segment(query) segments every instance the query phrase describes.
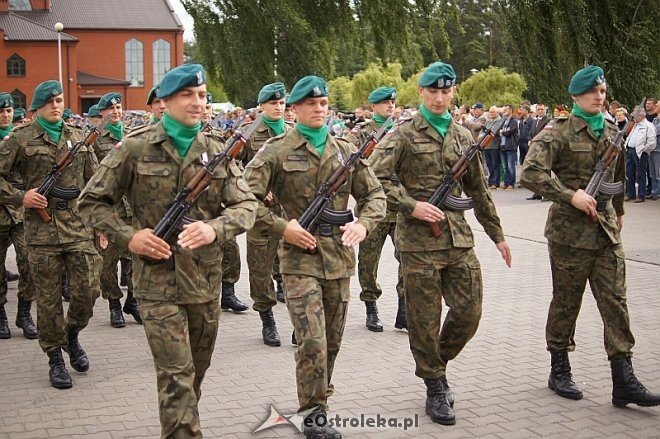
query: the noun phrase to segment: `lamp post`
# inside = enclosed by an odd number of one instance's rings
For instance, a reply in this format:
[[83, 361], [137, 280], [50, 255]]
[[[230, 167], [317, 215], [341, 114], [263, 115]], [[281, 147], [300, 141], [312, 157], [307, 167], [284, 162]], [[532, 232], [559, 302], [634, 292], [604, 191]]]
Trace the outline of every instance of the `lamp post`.
[[63, 84], [62, 79], [62, 66], [61, 43], [61, 32], [63, 31], [64, 27], [64, 26], [61, 22], [57, 22], [56, 24], [55, 22], [54, 28], [57, 33], [58, 51], [58, 76], [60, 84]]
[[479, 71], [479, 70], [475, 68], [471, 68], [473, 69], [470, 69], [470, 73], [473, 75]]
[[493, 42], [492, 29], [489, 27], [484, 33], [485, 36], [489, 37], [489, 66], [491, 66], [493, 61]]

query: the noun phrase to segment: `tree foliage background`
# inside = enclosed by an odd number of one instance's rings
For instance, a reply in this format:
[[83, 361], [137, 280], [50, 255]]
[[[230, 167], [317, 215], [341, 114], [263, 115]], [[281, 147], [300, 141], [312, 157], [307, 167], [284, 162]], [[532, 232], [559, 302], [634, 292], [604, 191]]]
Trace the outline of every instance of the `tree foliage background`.
[[[660, 42], [656, 31], [660, 16], [657, 0], [633, 0], [627, 3], [616, 0], [391, 0], [181, 0], [195, 22], [195, 43], [190, 46], [191, 58], [204, 64], [218, 93], [238, 104], [252, 106], [259, 89], [266, 83], [281, 80], [290, 88], [302, 75], [315, 74], [330, 80], [332, 104], [345, 110], [364, 104], [371, 87], [386, 85], [397, 86], [400, 104], [417, 105], [416, 75], [431, 62], [441, 60], [452, 63], [462, 86], [460, 100], [467, 102], [472, 99], [502, 104], [525, 98], [550, 104], [571, 101], [565, 89], [573, 72], [589, 63], [599, 64], [605, 69], [611, 97], [630, 105], [644, 96], [660, 96]], [[490, 90], [485, 85], [499, 71], [485, 70], [490, 65], [506, 69], [509, 74], [520, 73], [524, 89], [512, 91], [513, 95], [479, 95]]]

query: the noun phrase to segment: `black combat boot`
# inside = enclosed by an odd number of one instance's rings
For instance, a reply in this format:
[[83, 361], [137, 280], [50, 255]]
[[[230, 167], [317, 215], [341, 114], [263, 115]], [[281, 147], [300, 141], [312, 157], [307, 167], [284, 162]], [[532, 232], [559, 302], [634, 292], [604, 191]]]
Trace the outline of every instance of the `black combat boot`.
[[342, 435], [335, 428], [331, 427], [326, 413], [323, 409], [318, 409], [306, 416], [303, 422], [303, 434], [305, 438], [318, 439], [341, 439]]
[[226, 281], [222, 281], [221, 309], [225, 310], [230, 309], [235, 312], [242, 312], [247, 310], [248, 306], [237, 298], [235, 295], [234, 284]]
[[79, 343], [78, 338], [78, 331], [70, 328], [67, 332], [67, 338], [68, 344], [65, 350], [69, 355], [71, 365], [77, 372], [86, 372], [89, 368], [89, 363], [87, 355]]
[[377, 306], [375, 301], [365, 301], [366, 311], [366, 326], [370, 331], [377, 332], [383, 332], [383, 327], [378, 315], [378, 311]]
[[395, 325], [394, 325], [396, 329], [407, 329], [407, 322], [405, 302], [405, 297], [398, 297], [398, 306], [397, 313], [395, 321]]
[[276, 327], [276, 323], [273, 315], [272, 308], [267, 311], [263, 312], [259, 312], [262, 322], [262, 335], [264, 344], [268, 346], [276, 347], [281, 345], [281, 341]]
[[123, 312], [126, 314], [131, 315], [138, 324], [142, 324], [142, 320], [137, 302], [133, 295], [133, 291], [127, 291], [127, 297], [123, 306]]
[[446, 376], [444, 376], [440, 378], [440, 379], [442, 383], [445, 390], [447, 401], [452, 409], [454, 405], [454, 396], [453, 392], [448, 384], [448, 382]]
[[7, 282], [14, 282], [19, 280], [20, 276], [18, 273], [13, 272], [9, 270], [6, 270], [6, 278]]
[[0, 339], [7, 339], [11, 338], [11, 334], [6, 313], [3, 304], [1, 307], [0, 305]]
[[623, 358], [611, 361], [611, 366], [613, 386], [612, 399], [612, 404], [617, 407], [624, 407], [628, 404], [632, 403], [644, 407], [648, 407], [660, 405], [660, 395], [648, 391], [645, 387], [635, 376], [631, 358]]
[[19, 297], [18, 300], [18, 307], [16, 321], [16, 326], [22, 329], [24, 337], [28, 339], [38, 339], [38, 331], [36, 325], [35, 325], [31, 315], [31, 301], [27, 301]]
[[112, 327], [117, 328], [121, 328], [125, 327], [125, 321], [122, 313], [122, 309], [121, 304], [119, 299], [108, 299], [110, 314], [110, 322]]
[[66, 274], [63, 274], [61, 278], [62, 297], [65, 302], [69, 302], [70, 300], [70, 293], [68, 285], [68, 282]]
[[426, 412], [431, 418], [433, 422], [445, 425], [454, 425], [456, 421], [452, 408], [448, 402], [445, 388], [441, 379], [424, 379], [424, 382], [427, 388]]
[[282, 302], [280, 303], [285, 303], [285, 297], [284, 292], [283, 283], [280, 279], [279, 281], [276, 281], [277, 285], [276, 292], [277, 301]]
[[297, 346], [298, 344], [295, 334], [295, 331], [292, 331], [291, 341], [292, 345]]
[[120, 286], [128, 286], [128, 278], [130, 274], [131, 268], [131, 259], [121, 258], [120, 261]]
[[572, 377], [571, 368], [569, 361], [567, 352], [551, 352], [551, 370], [548, 382], [548, 387], [558, 395], [565, 398], [576, 400], [582, 399], [583, 395], [582, 390], [575, 384]]
[[52, 387], [60, 389], [67, 389], [72, 387], [72, 380], [66, 368], [60, 347], [48, 352], [50, 370], [49, 371], [50, 382]]

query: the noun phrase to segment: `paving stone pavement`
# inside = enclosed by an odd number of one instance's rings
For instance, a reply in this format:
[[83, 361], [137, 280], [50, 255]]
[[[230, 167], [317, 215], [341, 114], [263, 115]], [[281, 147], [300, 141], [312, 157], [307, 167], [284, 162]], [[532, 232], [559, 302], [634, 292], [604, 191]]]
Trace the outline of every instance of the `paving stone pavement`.
[[[352, 279], [352, 299], [344, 339], [335, 370], [336, 394], [331, 398], [330, 416], [396, 418], [402, 423], [406, 417], [416, 424], [406, 430], [401, 427], [341, 427], [345, 438], [440, 437], [444, 438], [617, 437], [643, 438], [660, 437], [660, 408], [614, 408], [610, 401], [611, 386], [609, 366], [603, 347], [602, 325], [594, 300], [587, 290], [576, 333], [577, 351], [571, 355], [575, 378], [584, 389], [585, 397], [580, 402], [559, 398], [546, 388], [550, 355], [545, 351], [544, 332], [547, 308], [551, 295], [551, 281], [543, 227], [549, 203], [524, 200], [530, 193], [520, 189], [493, 192], [513, 254], [514, 267], [509, 270], [470, 212], [467, 217], [474, 226], [477, 253], [482, 265], [484, 281], [484, 311], [479, 331], [459, 357], [448, 365], [448, 377], [456, 396], [456, 426], [434, 425], [424, 413], [425, 390], [422, 380], [414, 376], [414, 363], [408, 347], [407, 333], [393, 329], [396, 306], [396, 264], [388, 241], [378, 276], [384, 292], [378, 304], [385, 329], [383, 333], [371, 333], [364, 326], [364, 306], [360, 303], [357, 278]], [[107, 302], [99, 298], [89, 327], [81, 334], [81, 341], [90, 356], [91, 369], [86, 373], [71, 372], [75, 387], [66, 391], [49, 387], [47, 359], [35, 342], [23, 338], [13, 324], [16, 310], [15, 284], [10, 284], [7, 307], [13, 338], [0, 341], [0, 438], [153, 438], [159, 435], [155, 375], [142, 327], [130, 321], [124, 329], [110, 328]], [[212, 365], [203, 384], [200, 412], [204, 436], [216, 438], [246, 438], [301, 437], [293, 427], [284, 425], [251, 434], [269, 415], [271, 403], [284, 416], [295, 412], [297, 405], [293, 358], [294, 348], [288, 343], [292, 329], [285, 306], [278, 303], [274, 311], [284, 346], [273, 349], [262, 344], [259, 315], [252, 310], [243, 314], [223, 313]], [[660, 202], [648, 202], [643, 205], [628, 205], [624, 235], [627, 257], [629, 305], [635, 340], [635, 369], [644, 384], [660, 393], [660, 238]], [[247, 268], [236, 288], [241, 299], [248, 300]], [[16, 269], [12, 252], [7, 266]]]

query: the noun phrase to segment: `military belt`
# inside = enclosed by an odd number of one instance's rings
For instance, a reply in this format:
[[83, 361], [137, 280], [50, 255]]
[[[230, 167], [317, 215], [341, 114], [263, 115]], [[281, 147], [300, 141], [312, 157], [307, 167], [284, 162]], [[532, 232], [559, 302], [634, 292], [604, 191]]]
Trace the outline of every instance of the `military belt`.
[[48, 204], [47, 208], [54, 210], [65, 210], [77, 207], [77, 199], [69, 200], [65, 200], [53, 198], [48, 199]]

